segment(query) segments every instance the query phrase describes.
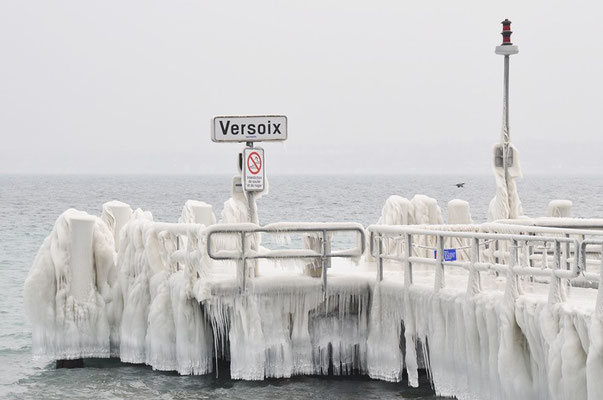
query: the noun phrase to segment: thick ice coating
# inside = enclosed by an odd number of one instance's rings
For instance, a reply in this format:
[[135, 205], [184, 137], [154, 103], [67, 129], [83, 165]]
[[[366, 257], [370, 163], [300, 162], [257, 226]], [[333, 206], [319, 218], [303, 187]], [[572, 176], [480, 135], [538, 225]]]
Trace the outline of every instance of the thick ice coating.
[[513, 153], [514, 162], [512, 166], [508, 168], [508, 176], [505, 178], [504, 168], [493, 165], [496, 185], [496, 194], [489, 204], [488, 215], [488, 220], [492, 221], [504, 219], [512, 219], [517, 218], [523, 215], [523, 211], [517, 188], [516, 179], [522, 177], [521, 167], [519, 161], [519, 153], [513, 145], [509, 143], [509, 148]]
[[[116, 324], [119, 324], [119, 312], [114, 301], [117, 278], [113, 237], [106, 224], [98, 218], [70, 208], [59, 216], [51, 233], [45, 240], [36, 257], [25, 284], [24, 291], [25, 310], [33, 326], [33, 347], [34, 355], [55, 359], [72, 359], [86, 357], [110, 357], [110, 337]], [[88, 240], [88, 254], [73, 254], [82, 250], [79, 241]]]
[[[426, 368], [437, 394], [464, 399], [600, 399], [603, 395], [603, 292], [582, 287], [576, 302], [558, 302], [538, 291], [539, 284], [548, 289], [548, 284], [481, 272], [482, 285], [471, 285], [474, 275], [446, 270], [446, 287], [434, 285], [434, 265], [415, 260], [422, 256], [432, 261], [433, 239], [417, 240], [413, 254], [414, 282], [403, 280], [397, 262], [386, 263], [385, 280], [376, 282], [374, 261], [356, 264], [350, 259], [339, 260], [329, 271], [326, 293], [321, 279], [297, 273], [262, 273], [250, 278], [246, 289], [242, 291], [228, 263], [211, 260], [206, 253], [208, 229], [184, 210], [182, 224], [156, 223], [150, 213], [137, 209], [120, 231], [120, 244], [116, 254], [110, 226], [99, 218], [71, 209], [61, 215], [37, 255], [25, 285], [25, 307], [33, 326], [34, 354], [52, 359], [65, 359], [115, 356], [126, 362], [147, 364], [158, 370], [175, 371], [181, 374], [206, 374], [214, 371], [217, 358], [229, 360], [232, 379], [257, 380], [307, 374], [362, 374], [397, 383], [406, 375], [410, 386], [418, 386], [419, 369]], [[449, 204], [449, 210], [459, 208], [459, 214], [451, 219], [464, 224], [444, 226], [436, 200], [418, 194], [411, 201], [392, 195], [383, 207], [380, 224], [427, 224], [444, 229], [516, 232], [526, 227], [499, 224], [469, 225], [468, 204], [457, 200]], [[220, 223], [246, 221], [246, 200], [234, 196], [225, 206]], [[238, 240], [216, 241], [216, 251], [238, 250]], [[302, 229], [322, 224], [278, 223], [263, 227]], [[250, 264], [262, 271], [272, 271], [266, 263]], [[520, 288], [521, 282], [530, 287], [525, 293]], [[177, 234], [187, 239], [177, 245]], [[397, 253], [398, 247], [384, 250]], [[188, 202], [186, 207], [203, 204]]]

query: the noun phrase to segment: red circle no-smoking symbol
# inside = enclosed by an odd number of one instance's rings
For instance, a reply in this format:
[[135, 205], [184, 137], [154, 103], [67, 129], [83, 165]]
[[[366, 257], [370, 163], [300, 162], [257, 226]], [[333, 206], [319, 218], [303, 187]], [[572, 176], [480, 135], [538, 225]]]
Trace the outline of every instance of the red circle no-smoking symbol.
[[261, 170], [262, 166], [262, 161], [261, 157], [258, 152], [252, 151], [248, 156], [246, 162], [248, 171], [253, 175], [257, 175]]

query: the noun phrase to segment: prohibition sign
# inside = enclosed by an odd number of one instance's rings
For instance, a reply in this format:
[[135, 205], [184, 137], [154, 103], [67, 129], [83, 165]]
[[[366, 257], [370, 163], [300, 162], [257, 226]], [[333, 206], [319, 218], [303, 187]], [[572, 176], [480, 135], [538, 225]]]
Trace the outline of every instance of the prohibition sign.
[[256, 175], [260, 173], [262, 166], [262, 161], [260, 156], [257, 151], [252, 151], [247, 158], [247, 168], [249, 172], [253, 175]]

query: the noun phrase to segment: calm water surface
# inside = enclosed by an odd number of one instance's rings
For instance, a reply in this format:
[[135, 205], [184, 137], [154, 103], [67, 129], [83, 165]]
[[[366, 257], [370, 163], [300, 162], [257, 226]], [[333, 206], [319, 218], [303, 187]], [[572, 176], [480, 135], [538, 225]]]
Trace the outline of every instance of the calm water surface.
[[[115, 199], [152, 212], [156, 221], [176, 222], [186, 199], [198, 199], [212, 204], [218, 216], [230, 193], [230, 176], [0, 176], [0, 398], [60, 399], [90, 397], [108, 399], [133, 398], [154, 398], [169, 399], [192, 398], [249, 399], [355, 398], [362, 399], [436, 399], [424, 377], [420, 389], [407, 388], [405, 382], [394, 384], [359, 378], [330, 379], [311, 377], [255, 382], [232, 381], [224, 376], [181, 377], [176, 374], [154, 372], [148, 367], [123, 364], [112, 360], [90, 361], [83, 370], [55, 370], [53, 365], [35, 364], [31, 357], [31, 329], [23, 313], [22, 287], [36, 252], [51, 229], [56, 218], [66, 209], [72, 207], [99, 215], [102, 203]], [[396, 194], [409, 198], [418, 193], [437, 198], [445, 216], [447, 202], [457, 197], [469, 201], [474, 222], [482, 222], [486, 220], [487, 206], [494, 193], [493, 177], [488, 176], [276, 176], [270, 179], [270, 194], [259, 200], [259, 216], [262, 223], [285, 221], [353, 221], [368, 225], [378, 220], [383, 203], [389, 195]], [[549, 200], [559, 198], [571, 199], [574, 203], [574, 215], [580, 217], [603, 217], [603, 176], [565, 177], [535, 176], [520, 181], [519, 188], [526, 215], [543, 216]], [[465, 189], [456, 189], [455, 182], [467, 182]]]

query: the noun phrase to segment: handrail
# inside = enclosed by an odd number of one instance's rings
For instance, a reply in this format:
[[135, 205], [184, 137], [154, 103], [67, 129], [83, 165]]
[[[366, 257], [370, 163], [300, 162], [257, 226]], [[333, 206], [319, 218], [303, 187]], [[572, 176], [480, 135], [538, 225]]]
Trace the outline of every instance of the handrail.
[[[603, 248], [603, 239], [585, 239], [580, 246], [580, 253], [581, 255], [580, 262], [584, 278], [589, 281], [598, 283], [598, 289], [595, 309], [595, 313], [601, 318], [603, 318]], [[600, 255], [600, 261], [599, 274], [586, 272], [586, 245], [596, 244], [601, 246], [599, 251]]]
[[[325, 295], [327, 290], [327, 271], [331, 258], [350, 258], [359, 257], [365, 252], [365, 232], [362, 224], [352, 223], [281, 223], [266, 225], [262, 227], [251, 223], [241, 224], [223, 224], [210, 226], [206, 231], [207, 237], [207, 255], [214, 260], [229, 260], [238, 261], [237, 278], [241, 291], [246, 290], [246, 261], [254, 259], [300, 259], [309, 258], [320, 259], [322, 267], [322, 282]], [[319, 234], [322, 241], [320, 252], [307, 249], [279, 250], [270, 250], [262, 252], [246, 248], [246, 240], [247, 234], [266, 233], [278, 234], [301, 233]], [[222, 251], [213, 252], [212, 237], [217, 234], [239, 234], [241, 239], [241, 247], [239, 251]], [[330, 234], [338, 232], [356, 232], [358, 241], [356, 247], [340, 251], [331, 251], [331, 241]]]
[[[470, 275], [467, 289], [471, 294], [481, 290], [480, 272], [490, 270], [508, 273], [507, 292], [514, 296], [518, 294], [520, 290], [517, 277], [521, 275], [530, 276], [546, 276], [551, 278], [552, 282], [549, 293], [549, 301], [554, 302], [562, 301], [565, 297], [563, 284], [560, 279], [572, 279], [578, 276], [582, 270], [578, 261], [579, 251], [574, 252], [575, 259], [568, 270], [561, 270], [561, 244], [573, 244], [575, 249], [580, 249], [579, 240], [573, 238], [529, 235], [507, 234], [472, 232], [459, 232], [424, 229], [407, 226], [370, 225], [368, 229], [370, 233], [370, 251], [372, 256], [377, 258], [377, 281], [381, 281], [383, 277], [383, 260], [395, 260], [404, 263], [404, 278], [405, 284], [412, 285], [412, 263], [418, 263], [436, 266], [435, 275], [434, 290], [438, 291], [445, 286], [445, 267], [458, 267], [469, 271]], [[553, 243], [553, 269], [544, 269], [521, 265], [517, 251], [520, 243], [526, 245], [530, 243]], [[510, 254], [509, 264], [484, 262], [480, 260], [480, 244], [482, 240], [499, 241], [511, 241]], [[444, 238], [469, 239], [471, 243], [470, 261], [444, 261]], [[412, 250], [413, 236], [436, 236], [436, 247], [437, 251], [435, 259], [426, 257], [412, 256]], [[383, 253], [383, 238], [404, 238], [405, 245], [405, 251], [403, 255], [392, 255]], [[374, 253], [375, 241], [378, 248], [377, 254]]]

